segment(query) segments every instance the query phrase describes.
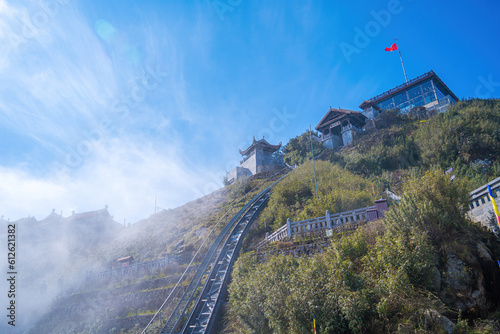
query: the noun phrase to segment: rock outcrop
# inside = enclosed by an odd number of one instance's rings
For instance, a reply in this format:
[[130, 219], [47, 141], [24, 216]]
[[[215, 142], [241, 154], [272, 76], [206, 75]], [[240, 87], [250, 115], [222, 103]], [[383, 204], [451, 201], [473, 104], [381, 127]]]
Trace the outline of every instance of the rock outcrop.
[[490, 250], [483, 242], [479, 241], [473, 248], [472, 252], [465, 254], [458, 254], [448, 251], [444, 254], [440, 283], [437, 273], [434, 286], [440, 298], [447, 306], [473, 318], [485, 316], [493, 305], [498, 305], [500, 298], [497, 287], [500, 282], [500, 272]]

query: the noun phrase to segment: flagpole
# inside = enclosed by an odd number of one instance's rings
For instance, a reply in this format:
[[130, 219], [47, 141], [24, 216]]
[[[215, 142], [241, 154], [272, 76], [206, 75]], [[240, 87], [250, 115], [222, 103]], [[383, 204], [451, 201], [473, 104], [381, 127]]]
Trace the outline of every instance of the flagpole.
[[[402, 66], [406, 82], [407, 84], [408, 82], [408, 80], [404, 65], [401, 52], [400, 48], [398, 46], [398, 51], [399, 53]], [[397, 42], [397, 38], [398, 37], [394, 38]]]
[[405, 69], [401, 53], [400, 49], [399, 51], [398, 49], [400, 57], [403, 69], [406, 82], [407, 84], [408, 80], [407, 75]]

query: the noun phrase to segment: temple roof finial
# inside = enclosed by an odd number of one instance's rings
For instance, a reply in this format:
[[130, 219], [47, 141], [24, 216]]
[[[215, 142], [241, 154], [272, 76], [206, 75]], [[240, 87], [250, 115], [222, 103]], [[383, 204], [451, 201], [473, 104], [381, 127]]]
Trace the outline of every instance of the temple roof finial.
[[261, 139], [257, 141], [254, 135], [253, 142], [247, 149], [243, 150], [239, 149], [240, 154], [244, 155], [248, 155], [251, 154], [252, 150], [257, 147], [263, 148], [264, 150], [269, 151], [276, 151], [281, 147], [281, 143], [278, 145], [272, 145], [268, 143], [265, 139], [265, 136]]

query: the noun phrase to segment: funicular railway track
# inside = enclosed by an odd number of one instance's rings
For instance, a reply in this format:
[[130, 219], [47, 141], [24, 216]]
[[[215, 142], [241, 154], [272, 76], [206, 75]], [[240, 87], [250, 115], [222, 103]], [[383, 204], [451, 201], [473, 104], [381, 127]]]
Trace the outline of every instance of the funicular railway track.
[[216, 252], [228, 239], [235, 227], [239, 225], [241, 221], [245, 218], [248, 212], [254, 211], [257, 205], [261, 206], [263, 202], [260, 199], [268, 195], [270, 188], [266, 188], [242, 208], [231, 220], [222, 231], [212, 245], [199, 267], [184, 294], [181, 298], [177, 306], [160, 333], [163, 334], [179, 333], [177, 330], [182, 327], [183, 324], [186, 319], [184, 317], [191, 302], [195, 300], [195, 293], [199, 286], [200, 287], [203, 276], [210, 273], [210, 277], [212, 277], [211, 273], [217, 266], [217, 261], [221, 252]]
[[[268, 199], [272, 186], [288, 175], [286, 173], [251, 199], [242, 209], [238, 211], [220, 233], [209, 249], [183, 293], [165, 324], [161, 320], [161, 308], [141, 334], [152, 333], [170, 334], [191, 333], [209, 333], [212, 329], [224, 292], [232, 265], [235, 260], [246, 232]], [[161, 331], [158, 331], [158, 324], [154, 324], [155, 318], [159, 315]], [[169, 296], [163, 306], [167, 303]]]
[[215, 262], [210, 274], [205, 283], [201, 293], [181, 332], [193, 334], [211, 333], [213, 328], [216, 316], [222, 302], [224, 292], [227, 286], [228, 275], [233, 264], [241, 247], [243, 238], [251, 224], [263, 207], [269, 196], [270, 187], [262, 193], [241, 217], [226, 240]]

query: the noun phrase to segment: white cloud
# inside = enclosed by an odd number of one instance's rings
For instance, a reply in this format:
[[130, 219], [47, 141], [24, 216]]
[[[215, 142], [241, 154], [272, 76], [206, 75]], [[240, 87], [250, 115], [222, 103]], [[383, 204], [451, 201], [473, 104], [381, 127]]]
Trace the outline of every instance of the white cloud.
[[[0, 74], [3, 79], [0, 84], [0, 120], [3, 125], [14, 131], [38, 138], [53, 143], [75, 141], [78, 137], [78, 130], [94, 124], [97, 120], [97, 116], [117, 93], [119, 79], [114, 70], [110, 59], [104, 51], [101, 44], [84, 18], [72, 4], [61, 5], [55, 0], [50, 8], [41, 7], [43, 2], [26, 2], [22, 5], [14, 5], [1, 0], [0, 27], [2, 34], [0, 45], [3, 51], [0, 60]], [[30, 34], [25, 33], [28, 26]]]
[[[28, 1], [21, 5], [0, 0], [0, 47], [6, 50], [0, 58], [0, 124], [17, 135], [34, 138], [39, 146], [27, 148], [33, 151], [46, 150], [56, 154], [60, 159], [51, 163], [64, 167], [65, 172], [53, 173], [35, 171], [33, 166], [22, 160], [28, 153], [19, 151], [17, 164], [0, 165], [0, 181], [4, 186], [0, 190], [0, 214], [13, 220], [30, 215], [42, 220], [54, 208], [68, 216], [73, 210], [80, 212], [99, 209], [107, 205], [117, 221], [122, 222], [124, 218], [133, 222], [146, 217], [154, 211], [154, 198], [158, 194], [158, 205], [164, 208], [175, 207], [212, 191], [221, 185], [221, 177], [224, 171], [214, 173], [188, 160], [189, 149], [182, 137], [183, 133], [174, 128], [176, 120], [202, 126], [198, 119], [199, 108], [192, 107], [183, 73], [182, 55], [177, 49], [167, 29], [159, 23], [150, 23], [148, 27], [137, 28], [145, 37], [137, 41], [115, 26], [106, 40], [101, 40], [94, 30], [95, 22], [89, 22], [73, 2], [58, 6], [43, 25], [32, 27], [30, 39], [22, 37], [23, 25], [29, 25], [38, 12], [43, 11], [38, 1]], [[144, 99], [127, 107], [128, 111], [122, 114], [112, 113], [116, 100], [130, 99], [134, 88], [141, 84], [146, 68], [154, 70], [158, 67], [160, 72], [169, 72], [156, 89], [148, 90]], [[103, 129], [100, 124], [105, 119], [109, 119], [112, 129]], [[132, 54], [128, 51], [136, 48], [134, 43], [142, 43], [139, 51]], [[76, 157], [74, 166], [67, 164], [67, 157]], [[15, 44], [12, 39], [14, 35], [20, 38], [22, 44]], [[39, 165], [49, 165], [51, 161], [41, 161]]]
[[82, 212], [100, 209], [108, 204], [110, 213], [121, 223], [125, 220], [133, 222], [147, 217], [154, 212], [155, 195], [158, 195], [158, 206], [165, 209], [175, 207], [212, 191], [220, 185], [217, 174], [213, 175], [207, 170], [195, 167], [184, 160], [181, 152], [173, 145], [159, 149], [148, 143], [139, 143], [129, 140], [114, 140], [109, 142], [94, 143], [93, 153], [82, 168], [55, 174], [48, 178], [37, 178], [25, 170], [13, 168], [0, 167], [0, 203], [2, 203], [1, 213], [7, 219], [15, 220], [30, 215], [40, 220], [49, 214], [54, 207], [58, 213], [62, 209], [64, 217], [70, 215], [72, 211]]

